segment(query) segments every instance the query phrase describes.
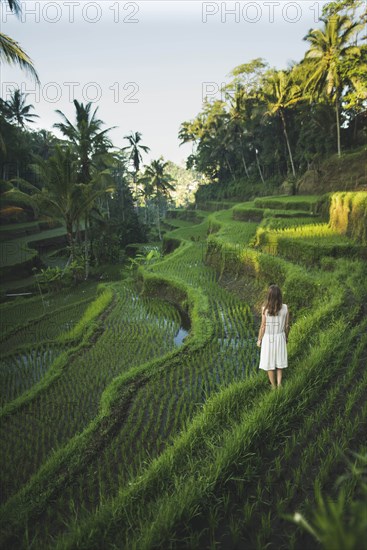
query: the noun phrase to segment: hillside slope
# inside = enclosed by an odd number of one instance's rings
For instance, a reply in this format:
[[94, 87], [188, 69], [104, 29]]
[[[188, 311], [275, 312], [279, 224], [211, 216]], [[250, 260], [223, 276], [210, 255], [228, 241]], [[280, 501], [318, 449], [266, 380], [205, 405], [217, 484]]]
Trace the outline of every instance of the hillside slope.
[[[22, 395], [2, 419], [7, 461], [8, 500], [1, 509], [2, 546], [28, 549], [30, 540], [38, 548], [127, 548], [135, 549], [172, 548], [279, 549], [316, 547], [314, 542], [283, 516], [300, 510], [308, 516], [315, 504], [314, 486], [335, 495], [335, 481], [345, 470], [346, 455], [366, 452], [364, 435], [367, 428], [367, 374], [364, 367], [367, 356], [366, 315], [367, 289], [366, 263], [359, 258], [365, 248], [357, 247], [353, 258], [348, 257], [350, 241], [315, 218], [304, 217], [305, 204], [288, 196], [285, 211], [279, 211], [279, 200], [256, 205], [256, 214], [267, 207], [261, 223], [246, 220], [246, 210], [254, 212], [254, 205], [245, 204], [205, 216], [203, 222], [193, 225], [171, 219], [179, 227], [164, 237], [170, 251], [162, 260], [147, 264], [139, 272], [140, 295], [124, 280], [105, 286], [114, 296], [98, 334], [83, 352], [84, 360], [76, 355], [59, 374], [58, 385], [48, 385], [21, 406]], [[265, 373], [259, 373], [255, 312], [270, 281], [280, 284], [293, 315], [289, 343], [289, 366], [282, 389], [270, 392]], [[192, 323], [190, 334], [180, 349], [160, 355], [155, 348], [155, 332], [166, 330], [167, 322], [157, 321], [142, 334], [144, 317], [131, 319], [144, 295], [144, 306], [151, 308], [148, 295], [175, 300], [189, 311]], [[18, 429], [29, 430], [29, 420], [46, 407], [54, 414], [36, 423], [23, 451]], [[71, 387], [77, 408], [71, 410], [67, 423], [57, 417], [61, 406], [68, 410]], [[295, 246], [270, 248], [266, 236], [275, 234], [278, 243], [293, 241]], [[24, 455], [32, 457], [21, 477], [14, 475]], [[87, 390], [84, 376], [80, 376], [81, 366], [89, 376]], [[236, 286], [236, 296], [227, 291]], [[60, 435], [55, 437], [55, 420]], [[78, 391], [84, 399], [75, 398]]]
[[298, 189], [300, 194], [307, 193], [324, 193], [334, 191], [367, 190], [367, 148], [365, 147], [355, 152], [343, 154], [340, 159], [336, 154], [332, 156], [320, 163], [320, 168], [308, 171], [299, 179]]

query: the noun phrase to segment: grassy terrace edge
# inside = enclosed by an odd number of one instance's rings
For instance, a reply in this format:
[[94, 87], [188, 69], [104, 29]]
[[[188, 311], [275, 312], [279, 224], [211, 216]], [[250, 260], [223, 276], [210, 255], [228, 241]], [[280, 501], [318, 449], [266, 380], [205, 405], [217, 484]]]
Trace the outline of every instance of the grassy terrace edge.
[[[53, 491], [72, 476], [72, 472], [83, 467], [84, 453], [96, 452], [103, 439], [113, 434], [114, 425], [136, 384], [146, 381], [164, 367], [167, 360], [174, 360], [183, 350], [196, 344], [201, 347], [210, 333], [210, 326], [205, 321], [206, 301], [199, 291], [185, 284], [179, 279], [153, 274], [146, 268], [139, 268], [139, 275], [143, 292], [160, 295], [163, 289], [170, 287], [181, 304], [189, 305], [194, 330], [182, 348], [154, 361], [140, 365], [130, 372], [113, 380], [101, 397], [101, 415], [95, 418], [82, 434], [75, 437], [51, 458], [32, 479], [30, 483], [11, 499], [13, 509], [6, 513], [8, 502], [4, 508], [3, 523], [6, 527], [7, 536], [11, 537], [12, 526], [19, 525], [29, 513], [30, 517], [45, 506]], [[292, 342], [292, 335], [302, 343], [319, 328], [326, 360], [330, 347], [326, 346], [328, 333], [335, 344], [343, 341], [343, 329], [336, 313], [347, 295], [352, 298], [351, 320], [358, 316], [360, 308], [358, 297], [352, 293], [352, 283], [336, 298], [335, 291], [340, 289], [340, 281], [347, 276], [354, 278], [346, 261], [339, 261], [340, 267], [336, 277], [330, 277], [330, 272], [318, 275], [279, 257], [272, 257], [255, 250], [247, 249], [242, 255], [238, 247], [221, 238], [221, 229], [225, 225], [213, 215], [216, 233], [211, 232], [207, 254], [207, 261], [222, 274], [229, 271], [237, 276], [243, 274], [264, 281], [269, 281], [269, 276], [277, 275], [289, 294], [293, 291], [293, 299], [300, 301], [297, 282], [302, 275], [311, 300], [317, 307], [313, 315], [306, 311], [292, 329], [290, 341], [290, 356], [295, 356], [299, 347]], [[117, 499], [103, 507], [86, 522], [79, 526], [75, 525], [67, 537], [59, 539], [57, 547], [86, 547], [91, 548], [100, 543], [97, 533], [100, 525], [102, 531], [108, 524], [113, 531], [112, 523], [121, 521], [130, 505], [130, 499], [146, 499], [141, 495], [149, 496], [152, 488], [151, 483], [159, 483], [183, 458], [178, 450], [174, 458], [170, 453], [177, 445], [182, 452], [181, 441], [186, 441], [189, 452], [193, 451], [195, 440], [190, 440], [193, 428], [202, 416], [200, 412], [175, 439], [172, 446], [155, 459], [143, 474], [134, 480], [128, 491], [122, 491]], [[157, 524], [165, 534], [175, 523], [180, 513], [178, 508], [165, 518], [165, 513], [179, 503], [179, 493], [160, 500], [159, 523], [147, 525], [143, 538], [128, 538], [132, 548], [149, 547], [157, 533]], [[236, 387], [249, 398], [260, 389], [260, 382], [253, 384], [253, 380], [249, 379], [229, 387], [222, 394], [227, 396]], [[203, 408], [203, 415], [209, 410], [220, 415], [224, 405], [219, 394], [210, 399]], [[191, 243], [182, 239], [177, 249], [165, 258], [161, 262], [169, 262], [174, 255], [181, 254]], [[183, 492], [199, 490], [194, 482], [182, 486]], [[157, 512], [157, 508], [152, 503], [152, 511], [147, 510], [146, 520], [152, 512]], [[95, 534], [89, 537], [88, 530], [92, 526]], [[35, 494], [40, 496], [36, 503], [32, 499]], [[53, 487], [46, 482], [50, 477], [53, 481]], [[202, 435], [200, 426], [198, 437]], [[205, 485], [199, 489], [205, 491]]]
[[[56, 548], [98, 548], [101, 542], [113, 544], [117, 533], [129, 548], [139, 549], [157, 547], [169, 547], [169, 540], [177, 527], [177, 522], [188, 521], [195, 514], [202, 499], [208, 500], [217, 481], [219, 473], [223, 473], [233, 462], [233, 451], [236, 446], [236, 456], [244, 450], [243, 436], [246, 432], [250, 443], [246, 456], [252, 464], [256, 457], [254, 443], [274, 431], [274, 414], [268, 414], [271, 408], [282, 406], [285, 411], [291, 400], [298, 411], [300, 391], [309, 375], [314, 373], [316, 379], [310, 390], [314, 398], [318, 384], [326, 384], [335, 372], [324, 369], [318, 374], [320, 362], [326, 366], [336, 351], [345, 351], [345, 343], [357, 336], [352, 330], [346, 340], [344, 321], [330, 316], [330, 320], [317, 336], [318, 345], [304, 360], [309, 366], [299, 365], [292, 375], [289, 386], [282, 395], [267, 394], [258, 402], [256, 410], [249, 410], [247, 404], [252, 393], [256, 393], [262, 383], [250, 379], [235, 383], [219, 394], [208, 400], [203, 409], [174, 440], [173, 445], [152, 461], [149, 468], [126, 489], [122, 489], [117, 498], [103, 506], [82, 525], [74, 524], [68, 536], [59, 539]], [[315, 327], [315, 314], [311, 320], [307, 318], [300, 324], [305, 325], [300, 343], [304, 343]], [[203, 461], [206, 452], [210, 452], [209, 469], [206, 474], [200, 472], [200, 465]], [[233, 426], [234, 432], [230, 429], [233, 419], [239, 419], [242, 405], [244, 414], [243, 422]], [[360, 308], [357, 304], [350, 313], [351, 323], [358, 317]], [[220, 427], [223, 431], [225, 447], [221, 450], [220, 435], [214, 433]], [[331, 310], [337, 309], [345, 294], [333, 302]], [[295, 357], [300, 346], [290, 346], [291, 356]], [[206, 443], [205, 438], [208, 432], [212, 434]], [[140, 516], [132, 518], [138, 508]], [[344, 355], [335, 364], [336, 368], [343, 359]], [[241, 395], [241, 399], [233, 399], [234, 395]], [[123, 524], [126, 529], [125, 533], [120, 531]], [[320, 330], [325, 318], [320, 320]], [[306, 402], [309, 394], [306, 390], [305, 395]], [[155, 501], [157, 492], [161, 496]], [[286, 397], [285, 405], [280, 402]], [[236, 436], [233, 444], [233, 432]]]

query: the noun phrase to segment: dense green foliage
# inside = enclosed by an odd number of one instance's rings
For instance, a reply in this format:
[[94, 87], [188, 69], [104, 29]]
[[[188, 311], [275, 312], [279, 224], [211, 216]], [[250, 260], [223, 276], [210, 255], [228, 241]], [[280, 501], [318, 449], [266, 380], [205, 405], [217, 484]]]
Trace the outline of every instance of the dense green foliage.
[[296, 194], [303, 174], [311, 169], [315, 171], [316, 179], [320, 179], [319, 171], [322, 160], [337, 152], [339, 159], [342, 151], [352, 151], [366, 143], [366, 130], [367, 50], [363, 34], [363, 23], [367, 18], [359, 1], [353, 0], [344, 3], [335, 3], [332, 11], [325, 10], [320, 27], [310, 30], [304, 38], [308, 43], [308, 48], [302, 60], [285, 70], [277, 70], [269, 66], [265, 60], [258, 58], [235, 67], [230, 74], [231, 80], [220, 89], [220, 97], [205, 96], [202, 109], [194, 119], [182, 123], [179, 134], [182, 143], [193, 142], [193, 152], [186, 163], [204, 174], [210, 183], [199, 188], [196, 197], [200, 205], [207, 200], [235, 197], [246, 201], [256, 195], [268, 195], [278, 190], [283, 182], [283, 191]]
[[[0, 103], [0, 191], [1, 275], [10, 278], [47, 265], [31, 281], [38, 294], [1, 303], [0, 412], [1, 455], [0, 460], [0, 547], [9, 549], [54, 548], [200, 549], [213, 548], [358, 550], [367, 538], [365, 466], [367, 453], [367, 368], [367, 193], [359, 191], [294, 196], [307, 181], [298, 177], [311, 167], [318, 178], [319, 161], [333, 151], [353, 150], [353, 182], [338, 189], [356, 189], [364, 177], [359, 164], [366, 132], [366, 47], [360, 38], [361, 0], [339, 0], [324, 5], [321, 29], [310, 29], [305, 38], [309, 47], [302, 62], [280, 72], [258, 59], [235, 68], [220, 100], [204, 101], [203, 110], [192, 122], [183, 122], [178, 137], [195, 145], [188, 162], [190, 176], [212, 183], [201, 187], [196, 196], [201, 209], [169, 210], [176, 177], [184, 183], [183, 201], [187, 206], [193, 193], [185, 173], [161, 157], [142, 168], [143, 155], [149, 151], [138, 131], [124, 137], [129, 144], [116, 152], [93, 106], [74, 100], [75, 123], [58, 110], [61, 141], [45, 130], [31, 132], [25, 126], [37, 117], [19, 89]], [[260, 371], [256, 337], [262, 303], [270, 283], [280, 284], [291, 314], [288, 348], [289, 363], [281, 387], [271, 392], [265, 373]], [[0, 58], [34, 72], [28, 57], [12, 39], [0, 33]], [[5, 0], [17, 16], [22, 11], [19, 0]], [[281, 195], [270, 196], [285, 179]], [[330, 159], [336, 173], [342, 166]], [[105, 282], [90, 282], [92, 274]]]
[[[344, 452], [365, 452], [360, 439], [366, 428], [366, 375], [363, 369], [367, 348], [364, 306], [367, 295], [365, 262], [343, 257], [350, 252], [342, 247], [345, 238], [304, 216], [305, 205], [317, 204], [317, 198], [282, 198], [284, 211], [277, 201], [265, 200], [261, 222], [236, 220], [236, 212], [254, 209], [251, 203], [208, 214], [200, 212], [199, 224], [173, 217], [169, 220], [179, 228], [165, 235], [165, 241], [176, 243], [170, 254], [139, 266], [135, 284], [126, 271], [121, 281], [104, 285], [91, 304], [91, 295], [71, 298], [64, 307], [55, 295], [53, 309], [42, 315], [42, 304], [38, 297], [0, 306], [9, 323], [9, 347], [2, 360], [5, 405], [1, 412], [4, 461], [1, 471], [5, 490], [1, 516], [2, 544], [26, 548], [30, 543], [43, 548], [97, 548], [108, 544], [133, 548], [208, 548], [214, 544], [286, 548], [313, 543], [288, 518], [296, 512], [314, 523], [310, 513], [320, 490], [334, 494], [333, 485], [344, 466]], [[293, 317], [288, 349], [290, 366], [282, 390], [269, 392], [265, 378], [259, 373], [253, 313], [258, 312], [264, 290], [272, 280], [280, 283]], [[319, 227], [318, 248], [310, 251], [306, 269], [295, 255], [289, 262], [281, 248], [277, 253], [260, 251], [256, 246], [259, 230], [275, 223], [277, 234], [287, 233], [288, 239], [298, 244]], [[191, 331], [179, 348], [174, 347], [173, 338], [180, 324], [179, 314], [168, 302], [173, 302], [191, 316]], [[11, 366], [21, 357], [29, 357], [20, 388], [15, 390], [19, 372], [10, 373]], [[342, 257], [325, 257], [331, 232]], [[345, 522], [349, 543], [345, 548], [357, 550], [357, 541]], [[347, 503], [358, 497], [356, 486], [348, 484]], [[50, 340], [46, 332], [52, 318], [59, 329]], [[41, 372], [36, 353], [49, 354]], [[73, 324], [68, 330], [64, 323], [68, 311]], [[358, 523], [358, 537], [364, 525]], [[341, 510], [338, 521], [345, 521]]]

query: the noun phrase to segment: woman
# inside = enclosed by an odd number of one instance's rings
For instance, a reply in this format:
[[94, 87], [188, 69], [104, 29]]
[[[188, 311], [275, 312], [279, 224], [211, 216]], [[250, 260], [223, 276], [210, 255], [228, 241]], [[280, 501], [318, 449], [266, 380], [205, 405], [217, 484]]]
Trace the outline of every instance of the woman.
[[282, 376], [282, 369], [288, 367], [287, 346], [289, 327], [289, 314], [287, 305], [282, 303], [282, 294], [280, 289], [277, 285], [273, 284], [269, 287], [266, 303], [262, 308], [262, 320], [258, 337], [257, 346], [261, 348], [259, 369], [267, 370], [272, 389], [281, 386]]

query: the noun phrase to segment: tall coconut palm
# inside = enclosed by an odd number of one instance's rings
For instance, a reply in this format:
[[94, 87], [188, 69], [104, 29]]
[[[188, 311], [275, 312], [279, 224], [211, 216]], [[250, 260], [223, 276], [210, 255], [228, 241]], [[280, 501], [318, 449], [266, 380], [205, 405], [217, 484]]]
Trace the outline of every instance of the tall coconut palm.
[[25, 128], [25, 122], [31, 123], [35, 122], [34, 118], [39, 118], [38, 114], [29, 113], [35, 107], [30, 104], [26, 105], [26, 99], [29, 94], [23, 94], [20, 89], [15, 89], [11, 95], [10, 99], [6, 101], [1, 100], [1, 110], [5, 117], [10, 123], [14, 123], [19, 127], [23, 129]]
[[80, 160], [80, 166], [78, 180], [79, 183], [88, 183], [91, 179], [91, 170], [93, 163], [93, 156], [99, 153], [106, 151], [112, 144], [106, 135], [108, 131], [116, 127], [114, 126], [101, 131], [103, 121], [96, 118], [98, 107], [91, 113], [92, 102], [90, 102], [85, 105], [74, 99], [74, 103], [76, 110], [76, 123], [72, 124], [62, 111], [56, 110], [57, 113], [62, 116], [64, 122], [56, 123], [53, 126], [61, 131], [73, 144]]
[[135, 185], [136, 189], [135, 190], [137, 195], [137, 177], [139, 170], [141, 162], [142, 164], [143, 158], [141, 152], [142, 151], [146, 153], [150, 152], [150, 148], [141, 144], [140, 143], [142, 136], [141, 132], [130, 133], [132, 134], [124, 136], [124, 139], [128, 139], [129, 145], [120, 150], [125, 151], [129, 154], [129, 159], [132, 164], [134, 169], [133, 176], [133, 181]]
[[[35, 79], [38, 84], [39, 82], [39, 78], [32, 61], [28, 55], [14, 39], [3, 33], [0, 33], [0, 62], [5, 62], [11, 65], [17, 65]], [[21, 14], [21, 7], [20, 0], [0, 0], [2, 2], [8, 4], [9, 8], [18, 16]]]
[[342, 65], [345, 58], [360, 56], [360, 47], [350, 44], [350, 40], [359, 30], [363, 29], [363, 24], [351, 21], [347, 16], [342, 16], [338, 14], [334, 14], [327, 19], [321, 19], [325, 28], [310, 30], [307, 35], [303, 38], [312, 45], [305, 55], [304, 62], [308, 64], [310, 72], [305, 88], [311, 91], [314, 97], [318, 97], [324, 94], [334, 105], [336, 118], [337, 136], [337, 144], [338, 156], [341, 156], [340, 129], [340, 103], [343, 89], [346, 83], [342, 76]]
[[264, 87], [262, 93], [262, 98], [266, 101], [267, 109], [265, 115], [272, 116], [279, 115], [282, 123], [283, 131], [289, 155], [293, 176], [296, 175], [291, 148], [287, 130], [286, 119], [286, 110], [293, 105], [301, 100], [302, 98], [301, 88], [293, 82], [292, 75], [284, 71], [271, 71], [265, 76]]
[[150, 185], [152, 190], [154, 190], [154, 196], [156, 201], [157, 211], [157, 223], [159, 240], [162, 240], [160, 225], [160, 219], [159, 204], [162, 196], [169, 197], [169, 193], [175, 189], [172, 183], [174, 180], [166, 171], [169, 162], [164, 162], [162, 158], [159, 159], [152, 161], [150, 165], [146, 166], [143, 179], [147, 185]]

